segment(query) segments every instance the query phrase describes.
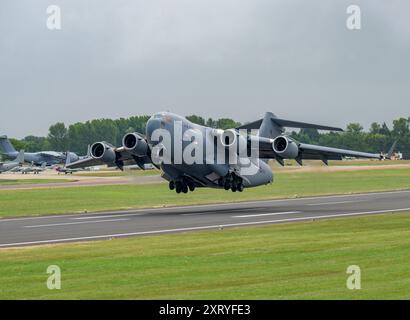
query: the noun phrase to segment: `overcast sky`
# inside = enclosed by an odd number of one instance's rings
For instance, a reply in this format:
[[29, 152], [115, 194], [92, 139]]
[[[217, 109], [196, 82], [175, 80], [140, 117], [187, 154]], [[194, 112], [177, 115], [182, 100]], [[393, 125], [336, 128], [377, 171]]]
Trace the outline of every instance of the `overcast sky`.
[[[114, 118], [145, 114], [166, 110], [185, 115], [194, 113], [207, 117], [231, 117], [243, 122], [261, 118], [265, 111], [271, 111], [283, 118], [343, 126], [350, 122], [360, 122], [367, 126], [374, 121], [391, 123], [397, 117], [410, 115], [410, 0], [337, 0], [146, 0], [142, 1], [98, 0], [0, 0], [0, 133], [19, 138], [29, 135], [46, 135], [51, 124], [62, 120], [65, 124], [103, 117]], [[360, 5], [362, 15], [362, 29], [353, 31], [346, 29], [347, 7], [351, 4]], [[51, 31], [46, 26], [47, 15], [46, 8], [53, 3], [61, 7], [63, 29]]]

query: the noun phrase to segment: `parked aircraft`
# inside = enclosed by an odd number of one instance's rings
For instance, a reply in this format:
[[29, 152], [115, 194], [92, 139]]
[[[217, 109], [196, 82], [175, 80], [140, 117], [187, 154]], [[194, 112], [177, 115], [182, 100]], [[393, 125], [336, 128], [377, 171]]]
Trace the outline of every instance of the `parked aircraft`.
[[39, 174], [39, 173], [44, 171], [47, 169], [45, 161], [41, 166], [37, 166], [33, 163], [32, 162], [31, 166], [21, 167], [22, 168], [18, 171], [21, 172], [23, 174], [27, 174], [33, 172], [33, 174]]
[[[46, 163], [48, 165], [52, 165], [62, 163], [64, 163], [66, 156], [65, 152], [45, 151], [41, 151], [39, 152], [29, 153], [25, 152], [25, 161], [29, 163], [33, 163], [37, 165], [41, 165], [42, 163]], [[0, 152], [6, 156], [10, 158], [15, 158], [18, 153], [7, 137], [8, 136], [0, 136]], [[76, 161], [81, 158], [76, 154], [71, 152], [68, 155], [71, 162]]]
[[0, 162], [0, 174], [3, 172], [9, 171], [19, 167], [24, 163], [24, 150], [21, 150], [14, 161], [6, 162]]
[[[57, 170], [58, 174], [62, 173], [67, 174], [72, 174], [76, 172], [84, 171], [86, 169], [84, 168], [74, 168], [76, 169], [71, 168], [67, 168], [67, 165], [71, 163], [71, 159], [68, 155], [66, 158], [65, 164], [63, 167], [57, 166], [56, 168], [56, 172]], [[67, 150], [67, 155], [70, 154]], [[88, 153], [88, 157], [89, 156], [89, 152], [88, 151], [87, 155]], [[87, 149], [90, 150], [90, 148]]]
[[[274, 159], [283, 166], [285, 159], [295, 159], [301, 166], [304, 159], [322, 160], [326, 165], [329, 160], [340, 160], [345, 156], [362, 158], [381, 159], [381, 155], [308, 144], [298, 142], [285, 134], [284, 127], [301, 128], [313, 128], [321, 130], [344, 131], [339, 128], [299, 122], [277, 118], [274, 114], [269, 112], [261, 119], [236, 128], [225, 130], [211, 128], [195, 124], [180, 116], [167, 112], [161, 112], [153, 115], [147, 122], [145, 135], [138, 133], [129, 133], [124, 136], [122, 146], [116, 147], [105, 141], [94, 143], [91, 147], [91, 156], [67, 165], [68, 169], [105, 164], [118, 167], [122, 169], [125, 165], [136, 164], [143, 169], [145, 164], [152, 163], [163, 172], [162, 177], [169, 181], [169, 188], [178, 193], [192, 191], [197, 187], [209, 187], [242, 192], [246, 188], [268, 184], [273, 182], [273, 173], [266, 160]], [[249, 134], [249, 130], [258, 130], [258, 133]]]

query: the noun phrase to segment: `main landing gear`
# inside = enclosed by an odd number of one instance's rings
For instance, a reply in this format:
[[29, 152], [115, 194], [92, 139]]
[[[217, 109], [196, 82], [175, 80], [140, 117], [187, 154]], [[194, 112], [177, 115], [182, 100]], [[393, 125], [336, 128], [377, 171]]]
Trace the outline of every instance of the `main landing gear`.
[[219, 186], [224, 188], [226, 190], [232, 190], [230, 191], [235, 192], [237, 191], [241, 192], [244, 190], [243, 179], [237, 176], [233, 173], [230, 174], [229, 174], [225, 177], [221, 177], [218, 181]]
[[186, 194], [188, 191], [192, 191], [191, 192], [195, 190], [195, 185], [190, 181], [181, 180], [177, 181], [170, 181], [169, 184], [169, 189], [171, 190], [175, 190], [177, 194], [180, 194], [181, 192]]

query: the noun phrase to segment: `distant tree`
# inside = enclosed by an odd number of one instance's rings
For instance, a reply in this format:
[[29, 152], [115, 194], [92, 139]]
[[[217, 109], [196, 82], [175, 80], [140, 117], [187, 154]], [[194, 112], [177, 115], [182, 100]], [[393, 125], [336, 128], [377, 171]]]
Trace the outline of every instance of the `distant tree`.
[[186, 119], [194, 123], [199, 125], [203, 125], [204, 127], [205, 123], [205, 119], [199, 116], [195, 115], [189, 115], [191, 116], [186, 116]]
[[50, 150], [50, 144], [47, 138], [46, 137], [28, 136], [23, 139], [23, 141], [25, 145], [25, 151], [28, 152], [32, 152], [45, 151]]
[[306, 137], [309, 142], [310, 143], [314, 143], [312, 144], [318, 143], [318, 142], [320, 135], [317, 129], [311, 128], [302, 128], [299, 133], [300, 136], [306, 136]]
[[212, 118], [208, 118], [206, 122], [206, 126], [213, 128], [217, 127], [216, 126], [216, 120], [215, 122]]
[[382, 125], [382, 126], [379, 133], [383, 135], [389, 136], [391, 133], [391, 132], [386, 123], [384, 122]]
[[16, 150], [26, 150], [27, 148], [27, 144], [24, 140], [20, 140], [12, 138], [9, 139], [9, 140]]
[[56, 151], [66, 151], [68, 147], [68, 130], [63, 122], [59, 122], [49, 127], [51, 128], [49, 128], [48, 140], [52, 149]]
[[347, 132], [354, 133], [361, 133], [363, 131], [363, 127], [358, 123], [351, 123], [347, 125], [346, 130]]
[[373, 122], [370, 127], [370, 133], [375, 134], [379, 134], [381, 130], [381, 128], [380, 124], [379, 124], [375, 122]]
[[220, 129], [229, 129], [237, 127], [241, 125], [241, 123], [228, 118], [220, 118], [222, 119], [218, 119], [216, 123], [216, 127]]
[[398, 119], [393, 121], [393, 135], [398, 138], [400, 137], [401, 138], [406, 136], [409, 132], [409, 119], [404, 118], [400, 118]]

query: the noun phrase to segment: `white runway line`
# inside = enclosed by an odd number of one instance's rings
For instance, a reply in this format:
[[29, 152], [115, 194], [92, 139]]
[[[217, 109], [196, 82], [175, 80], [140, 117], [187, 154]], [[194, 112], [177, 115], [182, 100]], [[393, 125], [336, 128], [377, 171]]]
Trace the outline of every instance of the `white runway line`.
[[302, 211], [289, 211], [287, 212], [281, 212], [271, 213], [255, 214], [245, 215], [241, 215], [231, 216], [234, 218], [243, 218], [256, 217], [267, 216], [278, 215], [293, 214], [302, 213]]
[[40, 225], [36, 225], [22, 226], [25, 228], [37, 228], [44, 227], [63, 226], [68, 225], [83, 224], [98, 223], [107, 222], [126, 221], [130, 219], [125, 218], [121, 218], [119, 219], [109, 219], [93, 221], [88, 221], [74, 222], [62, 223], [46, 224]]
[[77, 217], [71, 218], [71, 220], [83, 220], [96, 219], [107, 218], [124, 217], [139, 216], [146, 215], [146, 213], [137, 213], [133, 214], [127, 213], [129, 214], [123, 214], [105, 215], [95, 216]]
[[376, 211], [359, 212], [353, 213], [315, 216], [292, 218], [273, 220], [269, 220], [249, 222], [226, 224], [213, 225], [194, 227], [158, 230], [126, 233], [79, 237], [58, 239], [43, 240], [23, 242], [0, 244], [0, 247], [16, 246], [40, 244], [55, 243], [74, 241], [104, 239], [110, 238], [143, 235], [147, 235], [177, 232], [202, 230], [231, 227], [277, 223], [281, 222], [304, 221], [314, 219], [320, 219], [340, 217], [366, 215], [374, 213], [382, 213], [406, 211], [410, 211], [410, 208], [403, 208], [399, 209], [391, 209]]
[[193, 216], [198, 215], [209, 214], [209, 212], [198, 212], [200, 213], [195, 213], [181, 214], [179, 215], [186, 216]]
[[351, 203], [355, 203], [364, 202], [364, 200], [360, 200], [354, 201], [356, 200], [352, 200], [350, 201], [346, 201], [330, 202], [318, 203], [306, 204], [309, 206], [314, 206], [329, 205], [336, 204]]

